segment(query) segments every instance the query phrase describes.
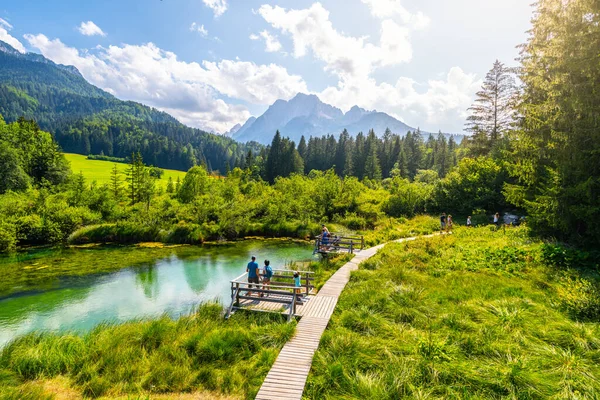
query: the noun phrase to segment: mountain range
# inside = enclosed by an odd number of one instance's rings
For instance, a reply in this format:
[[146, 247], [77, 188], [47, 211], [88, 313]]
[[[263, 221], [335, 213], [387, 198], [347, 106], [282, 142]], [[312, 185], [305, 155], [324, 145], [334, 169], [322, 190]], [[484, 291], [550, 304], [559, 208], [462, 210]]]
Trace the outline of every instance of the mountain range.
[[146, 163], [165, 168], [185, 170], [196, 164], [203, 163], [211, 169], [225, 171], [227, 166], [236, 165], [246, 154], [248, 149], [258, 150], [256, 145], [242, 145], [230, 138], [187, 127], [165, 112], [131, 101], [123, 101], [86, 81], [75, 67], [57, 64], [41, 55], [33, 53], [21, 53], [6, 43], [0, 40], [0, 115], [9, 123], [21, 117], [35, 120], [43, 130], [51, 132], [64, 151], [82, 154], [101, 154], [117, 157], [126, 157], [139, 150]]
[[[235, 126], [228, 134], [237, 141], [244, 142], [254, 141], [264, 144], [269, 144], [278, 129], [283, 137], [288, 137], [298, 143], [303, 135], [307, 139], [311, 136], [320, 136], [330, 134], [339, 135], [345, 128], [353, 137], [360, 132], [366, 133], [372, 128], [380, 137], [388, 127], [392, 133], [404, 135], [409, 131], [415, 132], [416, 129], [383, 112], [371, 111], [355, 106], [345, 113], [338, 108], [323, 102], [314, 94], [309, 95], [300, 93], [288, 101], [278, 100], [267, 109], [265, 113], [257, 118], [252, 117], [241, 127]], [[428, 132], [421, 132], [428, 135]]]

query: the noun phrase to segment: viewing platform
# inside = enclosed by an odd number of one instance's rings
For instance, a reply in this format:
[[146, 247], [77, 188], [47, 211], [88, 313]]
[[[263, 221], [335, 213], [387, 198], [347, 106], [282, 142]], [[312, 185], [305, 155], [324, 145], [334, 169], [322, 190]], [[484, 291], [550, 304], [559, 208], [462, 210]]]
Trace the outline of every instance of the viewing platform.
[[[231, 281], [231, 303], [227, 310], [226, 319], [237, 310], [242, 309], [263, 312], [270, 312], [281, 313], [288, 316], [288, 322], [294, 317], [299, 317], [303, 315], [304, 308], [310, 303], [311, 299], [315, 293], [313, 272], [307, 271], [298, 271], [301, 279], [301, 287], [294, 286], [293, 270], [274, 269], [270, 284], [248, 282], [248, 273], [243, 274]], [[252, 296], [247, 294], [252, 292]]]
[[354, 254], [354, 252], [363, 250], [365, 245], [363, 236], [338, 233], [332, 233], [328, 236], [324, 238], [322, 234], [315, 237], [314, 248], [313, 254], [319, 254], [325, 257], [329, 256], [331, 254], [345, 253]]

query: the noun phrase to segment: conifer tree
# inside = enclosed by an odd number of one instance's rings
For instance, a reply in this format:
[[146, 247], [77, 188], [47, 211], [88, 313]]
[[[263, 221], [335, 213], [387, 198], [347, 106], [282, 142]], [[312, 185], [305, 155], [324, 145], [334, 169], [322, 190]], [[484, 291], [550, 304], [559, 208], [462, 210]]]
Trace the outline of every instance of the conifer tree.
[[173, 194], [175, 191], [174, 183], [171, 176], [170, 175], [166, 186], [166, 192], [169, 194]]
[[517, 96], [517, 88], [514, 76], [514, 70], [506, 66], [496, 59], [492, 68], [487, 74], [481, 89], [476, 95], [476, 100], [469, 110], [471, 114], [467, 119], [466, 130], [472, 133], [470, 140], [471, 154], [475, 156], [487, 155], [498, 142], [511, 128], [514, 124], [516, 115], [515, 111]]
[[117, 200], [121, 198], [122, 188], [121, 181], [121, 177], [116, 164], [114, 164], [112, 169], [111, 171], [110, 186], [114, 199]]

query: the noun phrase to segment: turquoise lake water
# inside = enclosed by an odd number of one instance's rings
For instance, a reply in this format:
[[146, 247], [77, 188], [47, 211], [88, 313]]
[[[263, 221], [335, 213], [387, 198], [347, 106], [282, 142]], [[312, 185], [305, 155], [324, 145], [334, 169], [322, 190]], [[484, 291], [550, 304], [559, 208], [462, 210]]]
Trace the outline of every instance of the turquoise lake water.
[[[15, 293], [0, 301], [0, 348], [19, 335], [35, 331], [72, 331], [84, 332], [103, 322], [122, 322], [142, 318], [148, 318], [166, 314], [175, 317], [186, 314], [203, 301], [218, 300], [228, 306], [230, 299], [230, 281], [243, 273], [251, 255], [256, 255], [261, 266], [264, 259], [269, 259], [274, 269], [284, 268], [292, 262], [312, 260], [312, 247], [308, 244], [275, 240], [267, 241], [245, 241], [229, 244], [191, 248], [186, 248], [185, 255], [174, 254], [132, 267], [126, 266], [117, 272], [62, 279], [50, 289], [33, 292]], [[111, 251], [98, 252], [98, 257], [111, 257]]]

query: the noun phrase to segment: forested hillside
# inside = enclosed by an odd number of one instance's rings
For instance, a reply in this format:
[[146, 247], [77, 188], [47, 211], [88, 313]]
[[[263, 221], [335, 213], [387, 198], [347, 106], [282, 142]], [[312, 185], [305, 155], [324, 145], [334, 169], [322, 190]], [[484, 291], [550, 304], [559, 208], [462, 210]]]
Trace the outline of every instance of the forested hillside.
[[218, 170], [224, 172], [246, 154], [248, 146], [239, 144], [231, 139], [187, 127], [164, 112], [130, 101], [122, 101], [88, 83], [75, 68], [56, 64], [40, 55], [30, 53], [21, 54], [4, 42], [0, 42], [0, 113], [8, 123], [22, 117], [35, 120], [43, 130], [51, 132], [64, 151], [85, 154], [103, 154], [109, 156], [126, 157], [139, 150], [146, 163], [165, 168], [185, 170], [196, 164], [203, 164], [210, 170]]

